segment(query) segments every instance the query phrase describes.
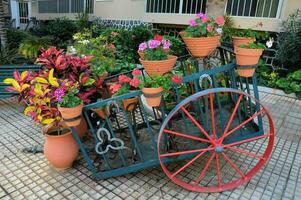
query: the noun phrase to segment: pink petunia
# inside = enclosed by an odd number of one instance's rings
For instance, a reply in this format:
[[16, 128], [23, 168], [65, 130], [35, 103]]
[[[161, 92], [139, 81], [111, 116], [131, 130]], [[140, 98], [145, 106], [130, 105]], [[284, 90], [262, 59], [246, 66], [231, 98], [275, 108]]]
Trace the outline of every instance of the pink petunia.
[[168, 40], [162, 40], [163, 48], [164, 49], [169, 49], [171, 44], [170, 43]]
[[133, 76], [137, 76], [141, 75], [141, 71], [138, 69], [134, 69], [132, 72], [132, 73]]
[[225, 22], [225, 21], [224, 17], [220, 16], [219, 16], [217, 17], [216, 17], [215, 21], [218, 25], [223, 26]]
[[139, 45], [139, 49], [140, 51], [144, 51], [147, 47], [147, 44], [148, 43], [144, 42]]
[[176, 84], [181, 84], [183, 80], [183, 78], [181, 76], [175, 75], [172, 77], [172, 82]]
[[190, 26], [197, 26], [197, 23], [195, 19], [191, 19], [189, 22]]
[[154, 49], [158, 47], [161, 43], [160, 41], [156, 40], [150, 40], [148, 43], [148, 45], [150, 49]]
[[204, 13], [200, 12], [201, 13], [197, 13], [196, 15], [198, 18], [202, 18], [206, 15]]
[[139, 79], [135, 78], [134, 78], [130, 81], [130, 85], [136, 88], [138, 87], [140, 83]]
[[121, 84], [115, 84], [110, 86], [110, 91], [111, 89], [112, 93], [116, 93], [122, 86]]
[[213, 30], [213, 26], [209, 25], [206, 27], [206, 28], [208, 32], [212, 32]]
[[125, 75], [120, 75], [118, 78], [119, 83], [121, 84], [125, 83], [129, 83], [131, 80], [131, 78], [130, 78]]

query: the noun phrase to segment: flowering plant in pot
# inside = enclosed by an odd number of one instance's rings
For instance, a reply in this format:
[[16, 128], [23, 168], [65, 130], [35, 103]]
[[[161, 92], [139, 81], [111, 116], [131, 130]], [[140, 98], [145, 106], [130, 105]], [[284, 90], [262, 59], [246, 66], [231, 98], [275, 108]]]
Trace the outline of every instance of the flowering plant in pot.
[[170, 47], [170, 43], [168, 40], [164, 40], [163, 37], [158, 37], [158, 36], [151, 40], [141, 43], [139, 46], [139, 50], [144, 52], [144, 58], [139, 59], [145, 70], [150, 76], [155, 76], [162, 75], [166, 73], [171, 71], [176, 62], [178, 56], [168, 55], [168, 52]]
[[236, 46], [234, 50], [236, 56], [236, 60], [238, 67], [237, 66], [238, 72], [238, 74], [243, 77], [252, 77], [255, 71], [255, 68], [259, 61], [259, 59], [263, 52], [266, 47], [263, 44], [259, 43], [249, 43], [247, 44], [242, 44], [238, 47]]
[[[141, 82], [138, 77], [139, 76], [141, 75], [141, 71], [138, 69], [136, 69], [132, 71], [132, 74], [133, 78], [130, 77], [126, 75], [120, 75], [118, 78], [118, 82], [110, 86], [110, 88], [114, 94], [115, 95], [117, 96], [126, 94], [131, 92], [131, 91], [139, 89]], [[122, 100], [124, 108], [128, 111], [132, 111], [135, 109], [138, 102], [138, 97], [134, 97], [132, 98], [124, 99], [123, 102]]]
[[191, 53], [195, 57], [205, 57], [209, 55], [220, 43], [220, 39], [222, 32], [222, 28], [225, 22], [224, 17], [220, 16], [214, 18], [202, 13], [198, 13], [195, 19], [191, 19], [189, 23], [190, 24], [185, 30], [185, 31], [180, 33], [180, 34]]

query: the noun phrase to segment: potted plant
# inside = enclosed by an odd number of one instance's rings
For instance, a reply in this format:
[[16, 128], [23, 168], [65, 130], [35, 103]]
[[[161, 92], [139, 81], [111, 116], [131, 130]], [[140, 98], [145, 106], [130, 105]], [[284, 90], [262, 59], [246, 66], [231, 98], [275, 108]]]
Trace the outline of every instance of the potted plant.
[[232, 42], [234, 47], [239, 46], [243, 44], [248, 44], [254, 42], [255, 42], [256, 38], [256, 32], [249, 28], [249, 29], [238, 30], [234, 31], [234, 33], [232, 37]]
[[222, 28], [225, 22], [224, 18], [221, 15], [215, 18], [206, 16], [206, 14], [200, 13], [195, 16], [198, 18], [190, 20], [190, 25], [186, 28], [184, 32], [179, 32], [189, 50], [194, 57], [198, 57], [202, 58], [207, 56], [220, 45], [220, 36], [222, 32]]
[[139, 59], [145, 70], [150, 76], [155, 76], [162, 75], [166, 73], [171, 71], [176, 62], [177, 58], [177, 56], [169, 55], [168, 54], [170, 46], [170, 42], [167, 40], [165, 40], [161, 37], [154, 37], [156, 38], [148, 41], [149, 42], [144, 42], [139, 45], [139, 50], [143, 51], [144, 53], [144, 58]]
[[258, 63], [259, 59], [263, 52], [266, 46], [260, 43], [249, 43], [247, 44], [242, 44], [238, 47], [235, 47], [235, 51], [237, 66], [238, 64], [237, 70], [238, 68], [238, 74], [243, 77], [252, 77], [255, 71], [255, 68]]
[[[119, 95], [123, 95], [129, 93], [134, 90], [136, 90], [139, 88], [140, 82], [139, 78], [137, 77], [141, 75], [141, 71], [138, 69], [136, 69], [132, 71], [133, 78], [130, 77], [125, 75], [120, 75], [118, 78], [118, 82], [112, 85], [111, 85], [110, 89], [114, 95], [119, 96]], [[134, 98], [129, 98], [122, 100], [124, 108], [128, 111], [132, 111], [135, 109], [138, 102], [138, 97], [132, 97]]]

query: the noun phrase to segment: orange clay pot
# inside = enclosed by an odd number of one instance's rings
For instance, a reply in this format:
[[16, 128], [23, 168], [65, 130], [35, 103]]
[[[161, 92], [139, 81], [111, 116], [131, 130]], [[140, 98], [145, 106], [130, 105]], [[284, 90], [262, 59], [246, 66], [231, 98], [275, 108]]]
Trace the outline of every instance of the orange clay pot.
[[147, 104], [152, 107], [156, 107], [160, 106], [162, 95], [161, 93], [163, 92], [163, 88], [161, 87], [157, 88], [143, 88], [142, 91], [146, 99]]
[[185, 37], [185, 32], [180, 32], [180, 34], [182, 38], [192, 55], [192, 56], [201, 58], [206, 57], [217, 48], [220, 44], [220, 35], [218, 35], [211, 37]]
[[[236, 60], [238, 67], [237, 66], [238, 72], [238, 74], [243, 77], [252, 77], [255, 71], [255, 67], [251, 67], [258, 64], [259, 59], [263, 52], [263, 49], [253, 49], [241, 48], [236, 46], [234, 50], [234, 51], [236, 55]], [[245, 66], [250, 66], [250, 68], [246, 68]], [[243, 66], [241, 67], [238, 66]]]
[[58, 111], [59, 110], [66, 125], [70, 127], [74, 127], [79, 125], [81, 121], [82, 118], [81, 118], [83, 106], [82, 104], [72, 108], [58, 107]]
[[42, 129], [45, 135], [44, 154], [46, 158], [52, 166], [58, 170], [63, 170], [72, 167], [73, 162], [76, 158], [78, 154], [79, 149], [77, 144], [72, 135], [70, 128], [65, 128], [66, 132], [64, 134], [60, 135], [51, 135], [47, 134], [58, 129], [57, 127], [53, 126], [51, 127], [46, 127]]
[[[82, 115], [81, 119], [80, 124], [76, 126], [75, 125], [75, 129], [78, 134], [81, 140], [83, 138], [87, 131], [87, 124], [85, 119]], [[62, 126], [68, 127], [68, 126], [64, 121], [60, 122], [64, 125]]]
[[105, 119], [109, 114], [107, 109], [105, 108], [107, 107], [101, 107], [103, 108], [98, 108], [90, 109], [97, 114], [97, 115], [103, 119]]
[[138, 102], [138, 97], [132, 97], [134, 98], [125, 99], [122, 101], [123, 103], [124, 108], [128, 111], [132, 111], [136, 109]]
[[140, 58], [141, 59], [139, 59], [145, 70], [148, 74], [150, 77], [159, 76], [171, 71], [177, 60], [177, 56], [172, 55], [168, 55], [168, 59], [167, 60], [153, 61], [144, 60]]
[[143, 58], [144, 60], [144, 52], [140, 50], [137, 51], [137, 52], [142, 60]]
[[237, 37], [233, 36], [232, 39], [233, 45], [234, 47], [237, 46], [239, 47], [241, 44], [247, 44], [251, 43], [255, 41], [255, 38], [249, 37]]

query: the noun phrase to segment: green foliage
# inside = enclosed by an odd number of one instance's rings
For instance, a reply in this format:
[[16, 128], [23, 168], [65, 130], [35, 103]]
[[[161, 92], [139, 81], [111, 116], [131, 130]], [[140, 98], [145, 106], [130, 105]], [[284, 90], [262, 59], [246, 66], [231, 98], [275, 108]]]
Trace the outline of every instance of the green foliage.
[[146, 77], [144, 81], [142, 81], [141, 85], [140, 83], [140, 87], [141, 89], [145, 87], [146, 88], [156, 88], [163, 87], [163, 89], [167, 91], [171, 89], [172, 84], [171, 77], [172, 79], [172, 75], [171, 74], [167, 74], [162, 76], [157, 76], [150, 78], [152, 77]]
[[51, 44], [51, 38], [47, 36], [39, 38], [40, 37], [34, 36], [29, 36], [27, 39], [23, 40], [19, 47], [19, 53], [26, 58], [31, 59], [36, 59], [38, 56], [41, 48], [48, 48]]
[[280, 88], [284, 90], [287, 93], [291, 93], [293, 92], [297, 94], [297, 96], [300, 96], [301, 94], [301, 70], [298, 70], [294, 72], [289, 74], [284, 78], [280, 78], [280, 79], [276, 81], [276, 85]]
[[270, 67], [266, 66], [266, 64], [264, 60], [260, 59], [258, 65], [258, 66], [256, 69], [256, 73], [258, 77], [258, 84], [261, 85], [274, 88], [277, 87], [276, 82], [279, 78], [279, 73], [278, 75], [277, 71], [271, 69]]
[[255, 31], [250, 28], [248, 29], [238, 29], [234, 30], [233, 35], [233, 36], [242, 37], [247, 37], [256, 38], [254, 39], [261, 41], [266, 40], [270, 37], [269, 36], [268, 32], [260, 31]]
[[62, 99], [58, 104], [60, 107], [70, 108], [73, 108], [81, 104], [83, 104], [83, 101], [77, 96], [78, 90], [74, 89], [72, 89], [68, 91], [69, 92], [65, 94]]
[[144, 58], [145, 60], [154, 61], [166, 60], [168, 58], [168, 54], [164, 50], [162, 46], [159, 46], [159, 47], [152, 49], [148, 48], [144, 50]]
[[234, 31], [234, 22], [232, 17], [227, 15], [225, 17], [224, 15], [225, 23], [223, 27], [223, 31], [221, 41], [224, 42], [230, 42], [232, 40], [232, 36]]
[[164, 36], [164, 39], [169, 40], [171, 44], [170, 49], [170, 54], [174, 55], [179, 56], [183, 55], [185, 52], [185, 45], [181, 39], [177, 37], [171, 36]]
[[22, 30], [16, 29], [7, 29], [6, 31], [7, 45], [6, 45], [9, 50], [18, 49], [19, 46], [21, 42], [31, 36], [30, 35], [28, 32]]
[[265, 45], [261, 43], [251, 43], [247, 44], [241, 44], [240, 46], [241, 48], [254, 49], [266, 49]]
[[87, 28], [90, 28], [89, 15], [88, 13], [84, 12], [82, 13], [78, 13], [76, 16], [76, 20], [75, 22], [78, 29], [79, 30]]
[[278, 39], [278, 44], [277, 46], [278, 50], [276, 56], [277, 60], [287, 68], [291, 71], [298, 69], [297, 67], [301, 66], [301, 10], [298, 9], [297, 11], [289, 16], [287, 20], [283, 22], [282, 27], [284, 32], [280, 32]]

